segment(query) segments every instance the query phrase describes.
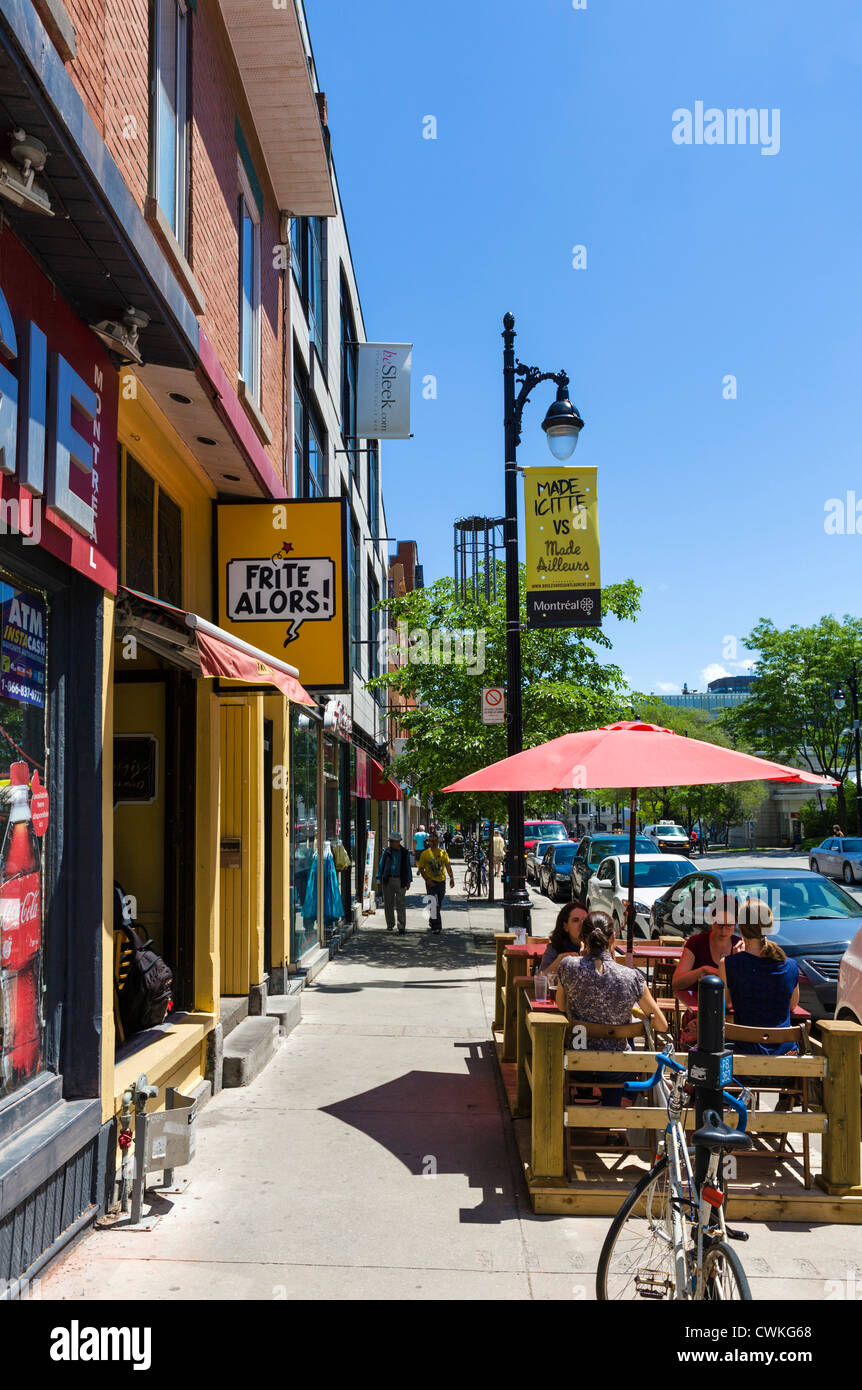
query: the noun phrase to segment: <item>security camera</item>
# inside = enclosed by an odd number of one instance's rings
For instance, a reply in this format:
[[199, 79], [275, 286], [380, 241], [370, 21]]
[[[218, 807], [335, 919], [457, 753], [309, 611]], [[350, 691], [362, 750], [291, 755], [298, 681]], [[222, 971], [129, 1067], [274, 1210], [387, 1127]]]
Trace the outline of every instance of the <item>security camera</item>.
[[122, 365], [143, 365], [143, 359], [138, 345], [139, 331], [149, 324], [149, 314], [130, 308], [124, 312], [122, 322], [106, 319], [90, 326], [92, 330], [112, 355], [116, 356]]

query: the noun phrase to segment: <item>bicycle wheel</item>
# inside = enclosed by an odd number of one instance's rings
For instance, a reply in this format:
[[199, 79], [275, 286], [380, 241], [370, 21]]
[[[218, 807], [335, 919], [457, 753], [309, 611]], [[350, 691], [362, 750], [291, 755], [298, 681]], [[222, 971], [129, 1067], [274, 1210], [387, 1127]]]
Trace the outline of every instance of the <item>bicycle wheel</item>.
[[725, 1241], [718, 1241], [708, 1247], [704, 1255], [702, 1283], [702, 1297], [704, 1301], [752, 1301], [749, 1284], [737, 1252]]
[[466, 870], [464, 881], [464, 890], [467, 896], [473, 896], [476, 891], [476, 872], [472, 865]]
[[[597, 1300], [674, 1300], [676, 1293], [675, 1252], [667, 1218], [671, 1189], [667, 1155], [663, 1155], [649, 1172], [645, 1173], [625, 1200], [609, 1229], [599, 1259], [596, 1282]], [[643, 1197], [644, 1215], [636, 1215], [634, 1210]]]

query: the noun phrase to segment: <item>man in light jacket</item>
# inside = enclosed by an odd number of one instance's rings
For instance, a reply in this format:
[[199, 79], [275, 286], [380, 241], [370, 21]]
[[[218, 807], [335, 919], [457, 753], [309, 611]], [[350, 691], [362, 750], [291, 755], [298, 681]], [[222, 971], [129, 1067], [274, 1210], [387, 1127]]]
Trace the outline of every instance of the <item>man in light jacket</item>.
[[406, 931], [406, 913], [405, 892], [412, 882], [412, 871], [410, 865], [408, 852], [403, 848], [401, 835], [396, 831], [389, 835], [389, 843], [381, 856], [377, 876], [377, 880], [382, 889], [387, 931], [394, 931], [397, 913], [398, 932], [403, 935]]

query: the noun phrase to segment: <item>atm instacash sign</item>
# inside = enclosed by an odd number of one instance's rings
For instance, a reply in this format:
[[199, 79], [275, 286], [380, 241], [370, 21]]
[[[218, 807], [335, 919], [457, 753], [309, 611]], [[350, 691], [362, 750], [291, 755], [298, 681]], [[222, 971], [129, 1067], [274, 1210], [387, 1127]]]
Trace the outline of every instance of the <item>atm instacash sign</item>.
[[61, 299], [14, 236], [4, 227], [0, 240], [0, 533], [18, 530], [25, 543], [41, 546], [106, 589], [116, 590], [116, 451], [117, 375], [94, 336]]

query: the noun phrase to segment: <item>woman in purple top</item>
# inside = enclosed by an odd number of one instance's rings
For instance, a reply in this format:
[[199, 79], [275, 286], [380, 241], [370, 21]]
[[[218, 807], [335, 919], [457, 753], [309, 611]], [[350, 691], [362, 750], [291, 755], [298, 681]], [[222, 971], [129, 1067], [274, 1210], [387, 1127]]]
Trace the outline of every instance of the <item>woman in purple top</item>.
[[[564, 957], [558, 968], [557, 1007], [572, 1021], [609, 1025], [631, 1023], [633, 1010], [637, 1005], [656, 1031], [663, 1033], [667, 1031], [667, 1020], [648, 989], [641, 971], [618, 964], [613, 957], [614, 934], [613, 923], [606, 913], [590, 912], [584, 922], [581, 935], [583, 955]], [[586, 1048], [592, 1051], [628, 1051], [626, 1039], [587, 1039]], [[593, 1083], [623, 1082], [628, 1078], [618, 1073], [584, 1073], [583, 1079]], [[611, 1089], [603, 1089], [600, 1102], [606, 1106], [618, 1106], [622, 1098], [622, 1085]]]

